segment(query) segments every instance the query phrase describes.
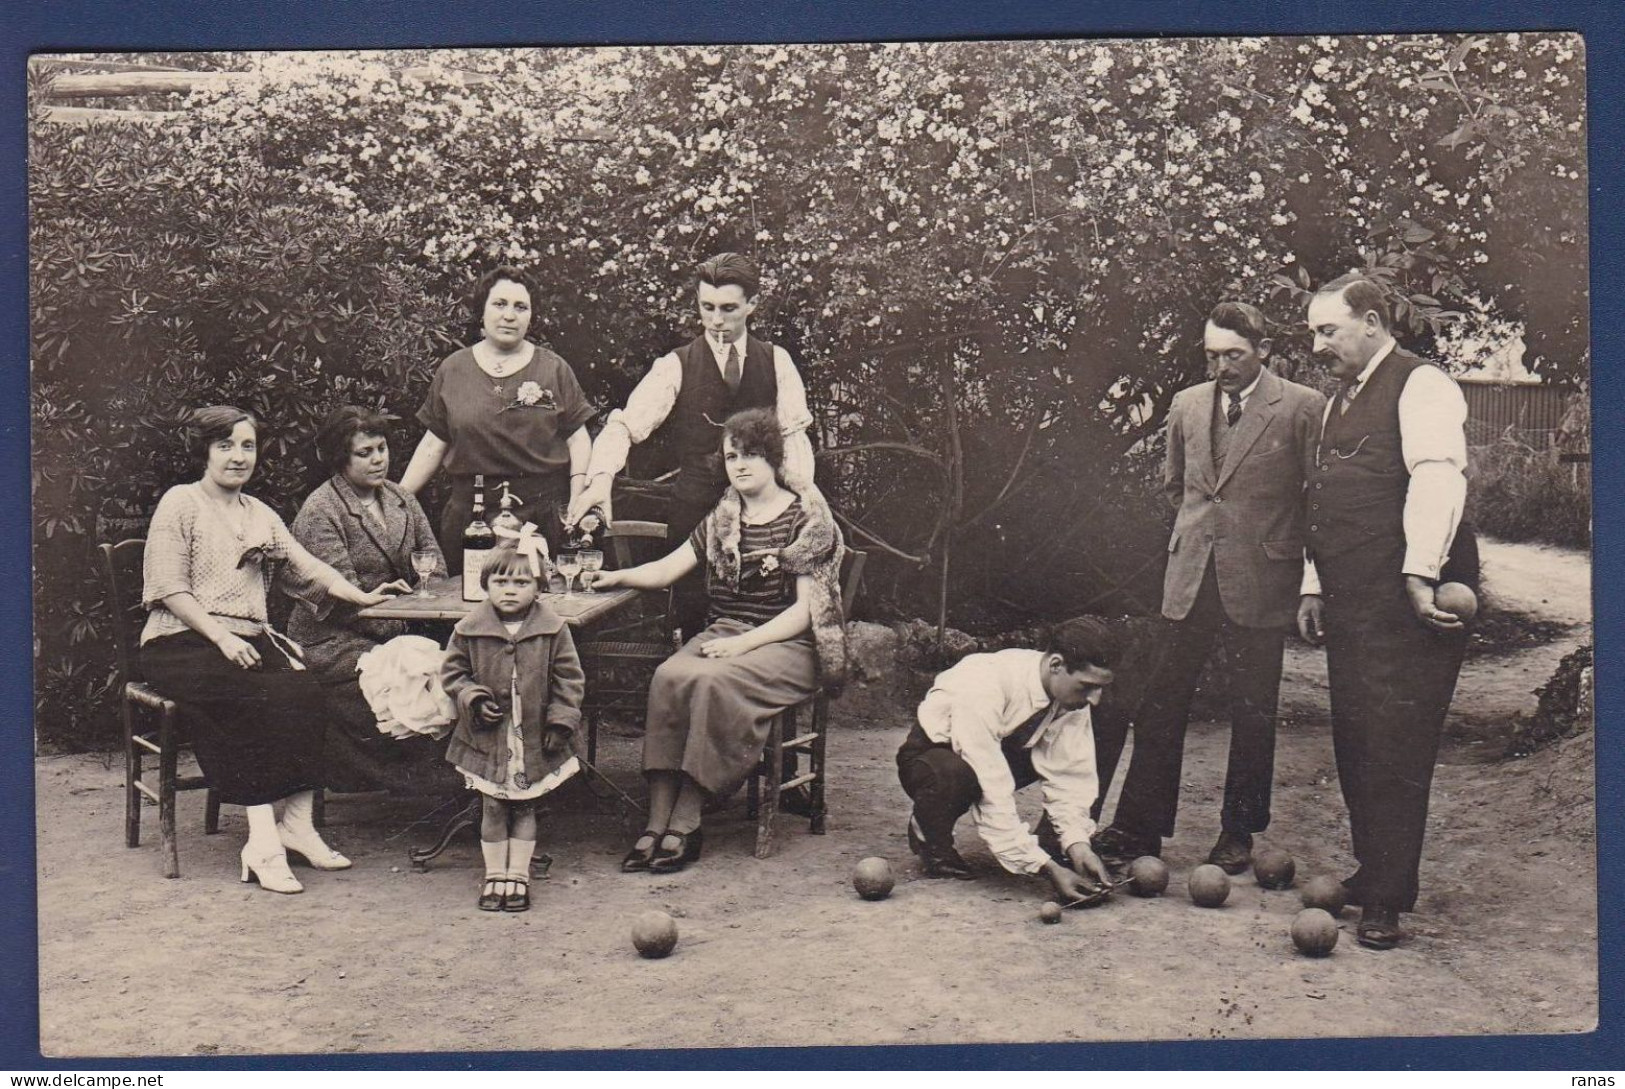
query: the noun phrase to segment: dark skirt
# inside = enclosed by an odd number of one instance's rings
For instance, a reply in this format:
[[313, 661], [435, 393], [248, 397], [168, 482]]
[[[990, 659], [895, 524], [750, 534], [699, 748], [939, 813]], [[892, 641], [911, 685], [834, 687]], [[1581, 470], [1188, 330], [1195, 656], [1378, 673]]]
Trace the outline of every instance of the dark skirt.
[[292, 670], [283, 655], [264, 634], [249, 640], [262, 659], [259, 669], [243, 669], [227, 660], [213, 643], [192, 631], [158, 638], [140, 648], [144, 675], [158, 691], [174, 702], [204, 776], [223, 802], [244, 806], [269, 803], [322, 785], [323, 741], [329, 715], [322, 687], [310, 672]]
[[[508, 481], [510, 493], [521, 503], [514, 513], [523, 522], [534, 522], [547, 541], [551, 555], [556, 555], [563, 538], [563, 528], [553, 508], [569, 499], [569, 476], [567, 471], [544, 476], [502, 475], [486, 474], [484, 493], [485, 521], [490, 524], [500, 511], [501, 482]], [[462, 570], [462, 535], [472, 513], [473, 476], [453, 476], [451, 492], [441, 512], [438, 537], [450, 574], [460, 574]]]
[[751, 626], [724, 618], [698, 634], [656, 670], [650, 688], [643, 758], [644, 772], [680, 771], [711, 795], [724, 795], [736, 789], [759, 760], [773, 716], [816, 692], [816, 651], [809, 636], [773, 643], [733, 658], [713, 659], [701, 657], [699, 647], [713, 639], [745, 633]]
[[444, 761], [445, 742], [421, 735], [397, 739], [380, 731], [375, 716], [352, 672], [348, 677], [317, 674], [330, 710], [323, 753], [323, 786], [338, 793], [384, 790], [403, 795], [454, 795], [462, 790], [461, 777]]

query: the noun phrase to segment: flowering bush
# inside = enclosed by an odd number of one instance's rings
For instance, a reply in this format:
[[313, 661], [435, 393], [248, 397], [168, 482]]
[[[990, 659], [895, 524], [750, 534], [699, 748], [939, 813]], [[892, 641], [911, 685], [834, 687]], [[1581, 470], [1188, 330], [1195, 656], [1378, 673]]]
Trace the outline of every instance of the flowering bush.
[[[694, 331], [688, 272], [700, 257], [725, 248], [755, 255], [767, 276], [757, 329], [790, 348], [808, 382], [824, 479], [857, 540], [899, 560], [869, 582], [872, 608], [1039, 612], [1155, 608], [1164, 513], [1144, 485], [1157, 469], [1156, 433], [1174, 391], [1201, 377], [1201, 320], [1223, 296], [1259, 301], [1278, 325], [1278, 369], [1315, 381], [1300, 328], [1308, 286], [1359, 266], [1393, 286], [1413, 342], [1447, 349], [1486, 340], [1459, 332], [1521, 326], [1532, 368], [1563, 382], [1583, 381], [1587, 357], [1583, 53], [1572, 34], [1489, 37], [1243, 39], [268, 55], [254, 58], [255, 79], [192, 98], [178, 127], [146, 135], [38, 128], [33, 137], [37, 521], [45, 538], [89, 539], [97, 513], [150, 508], [162, 486], [184, 476], [159, 439], [177, 411], [203, 401], [242, 400], [276, 425], [258, 490], [288, 514], [299, 499], [314, 418], [336, 399], [367, 401], [409, 418], [437, 359], [474, 335], [457, 298], [483, 267], [500, 260], [533, 266], [541, 283], [533, 332], [561, 353], [601, 405], [620, 403], [654, 357]], [[83, 572], [44, 564], [54, 601], [95, 602]], [[40, 626], [47, 658], [80, 656], [52, 621]], [[663, 468], [658, 447], [638, 448], [633, 469]], [[93, 471], [59, 472], [88, 450]], [[418, 436], [404, 423], [397, 450]]]

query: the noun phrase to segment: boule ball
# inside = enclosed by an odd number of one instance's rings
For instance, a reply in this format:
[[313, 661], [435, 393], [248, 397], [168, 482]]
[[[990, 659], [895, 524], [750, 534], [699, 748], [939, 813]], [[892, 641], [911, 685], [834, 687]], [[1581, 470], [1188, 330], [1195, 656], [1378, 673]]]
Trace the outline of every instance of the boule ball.
[[672, 952], [678, 940], [678, 930], [674, 919], [666, 913], [658, 910], [652, 910], [640, 914], [634, 922], [632, 932], [633, 944], [641, 956], [650, 959], [663, 958]]
[[1130, 880], [1130, 892], [1139, 897], [1155, 897], [1165, 891], [1169, 882], [1169, 869], [1160, 858], [1148, 855], [1134, 859], [1127, 870]]
[[1200, 865], [1191, 871], [1188, 880], [1188, 891], [1191, 899], [1199, 906], [1212, 908], [1221, 906], [1227, 899], [1230, 891], [1230, 881], [1228, 875], [1218, 866], [1210, 863]]
[[881, 857], [868, 857], [861, 860], [854, 869], [852, 880], [853, 886], [860, 898], [871, 901], [882, 900], [889, 896], [895, 885], [895, 878], [889, 861]]
[[1301, 896], [1304, 907], [1323, 910], [1335, 918], [1346, 905], [1347, 891], [1341, 881], [1329, 875], [1318, 875], [1306, 882], [1301, 892]]
[[1293, 883], [1295, 876], [1295, 861], [1289, 853], [1279, 848], [1268, 847], [1254, 853], [1252, 862], [1255, 878], [1261, 887], [1274, 890], [1289, 888]]
[[1459, 582], [1445, 582], [1435, 589], [1435, 606], [1439, 609], [1454, 615], [1464, 624], [1472, 621], [1478, 613], [1479, 603], [1477, 596], [1471, 588]]
[[1308, 956], [1321, 957], [1329, 955], [1337, 943], [1339, 932], [1337, 925], [1331, 914], [1319, 908], [1305, 908], [1295, 917], [1290, 929], [1291, 937], [1298, 950]]
[[1054, 901], [1045, 901], [1041, 906], [1039, 912], [1040, 919], [1046, 924], [1058, 924], [1062, 918], [1062, 907]]

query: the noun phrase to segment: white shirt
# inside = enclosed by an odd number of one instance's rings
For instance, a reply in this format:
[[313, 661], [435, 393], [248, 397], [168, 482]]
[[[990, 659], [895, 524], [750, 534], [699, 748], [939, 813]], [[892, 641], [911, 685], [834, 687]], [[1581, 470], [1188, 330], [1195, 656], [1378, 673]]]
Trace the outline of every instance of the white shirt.
[[[931, 741], [948, 744], [975, 772], [984, 795], [969, 811], [978, 833], [1007, 871], [1035, 875], [1051, 860], [1017, 812], [1014, 780], [1001, 746], [1003, 739], [1052, 702], [1042, 686], [1043, 651], [1009, 649], [971, 655], [937, 676], [918, 711], [918, 723]], [[1042, 785], [1044, 807], [1059, 835], [1063, 849], [1088, 842], [1096, 827], [1088, 812], [1099, 794], [1091, 713], [1088, 705], [1073, 711], [1052, 712], [1035, 734], [1030, 747], [1033, 765]]]
[[[682, 365], [675, 352], [660, 356], [629, 397], [625, 408], [612, 410], [594, 444], [588, 470], [589, 479], [603, 473], [614, 474], [624, 469], [631, 445], [645, 441], [668, 418], [682, 386]], [[775, 345], [773, 349], [777, 396], [776, 408], [785, 439], [785, 458], [782, 470], [786, 486], [799, 492], [812, 483], [814, 472], [813, 452], [806, 432], [812, 421], [803, 382], [786, 349]], [[725, 371], [728, 345], [707, 334], [705, 338], [721, 373]], [[744, 364], [746, 332], [736, 340], [741, 368]]]
[[[1259, 384], [1265, 369], [1262, 366], [1252, 382], [1240, 392], [1237, 399], [1244, 413], [1247, 402]], [[1216, 386], [1222, 409], [1227, 410], [1230, 401], [1229, 394]]]
[[[1465, 507], [1467, 457], [1465, 431], [1467, 405], [1457, 384], [1435, 366], [1416, 367], [1407, 378], [1398, 406], [1403, 460], [1410, 475], [1402, 520], [1406, 545], [1402, 574], [1438, 579]], [[1374, 355], [1356, 379], [1351, 390], [1355, 400], [1373, 372], [1396, 346], [1392, 337]], [[1313, 562], [1306, 560], [1301, 594], [1320, 594], [1320, 584]], [[1323, 415], [1323, 428], [1337, 400], [1330, 399]]]

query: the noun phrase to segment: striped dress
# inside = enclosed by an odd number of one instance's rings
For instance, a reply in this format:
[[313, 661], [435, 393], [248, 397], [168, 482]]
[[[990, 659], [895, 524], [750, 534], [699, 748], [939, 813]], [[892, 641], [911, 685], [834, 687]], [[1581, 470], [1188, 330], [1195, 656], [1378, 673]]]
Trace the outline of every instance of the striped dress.
[[[736, 588], [708, 568], [706, 580], [710, 625], [657, 669], [650, 688], [643, 763], [645, 772], [680, 771], [711, 794], [725, 794], [737, 788], [757, 761], [773, 715], [816, 691], [816, 652], [809, 632], [729, 658], [702, 658], [698, 650], [710, 640], [742, 634], [779, 615], [795, 601], [795, 578], [782, 570], [763, 570], [759, 563], [746, 562]], [[786, 547], [807, 520], [798, 498], [769, 523], [741, 525], [740, 553]], [[703, 563], [714, 522], [714, 513], [697, 526], [690, 540]]]

